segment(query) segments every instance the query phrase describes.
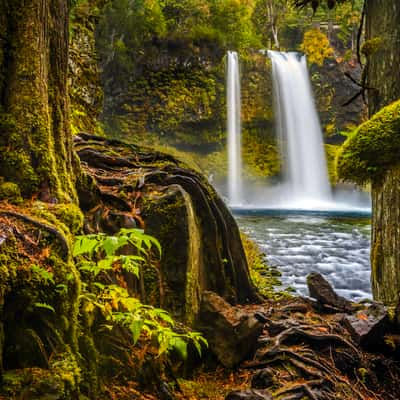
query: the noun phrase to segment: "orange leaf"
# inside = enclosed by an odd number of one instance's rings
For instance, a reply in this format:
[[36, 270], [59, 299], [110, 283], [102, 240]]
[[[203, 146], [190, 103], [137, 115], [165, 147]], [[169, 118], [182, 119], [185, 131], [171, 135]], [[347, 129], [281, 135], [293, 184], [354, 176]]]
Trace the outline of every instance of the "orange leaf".
[[42, 250], [41, 254], [43, 257], [48, 258], [50, 255], [50, 249], [51, 248], [47, 247]]
[[367, 321], [368, 319], [367, 315], [363, 313], [359, 313], [358, 315], [357, 313], [357, 318], [361, 320]]

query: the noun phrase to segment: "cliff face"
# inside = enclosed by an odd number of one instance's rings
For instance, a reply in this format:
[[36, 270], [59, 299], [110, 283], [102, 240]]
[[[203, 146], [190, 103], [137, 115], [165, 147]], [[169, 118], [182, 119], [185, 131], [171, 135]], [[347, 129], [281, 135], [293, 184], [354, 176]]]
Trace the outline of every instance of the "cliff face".
[[83, 131], [95, 133], [102, 133], [98, 120], [102, 108], [103, 94], [100, 81], [95, 44], [94, 31], [99, 18], [100, 9], [104, 0], [95, 0], [75, 6], [71, 11], [68, 71], [71, 129], [73, 134]]
[[[225, 79], [226, 57], [223, 48], [197, 45], [189, 40], [174, 44], [181, 47], [178, 52], [169, 41], [155, 41], [135, 61], [136, 68], [130, 79], [120, 83], [103, 59], [102, 80], [105, 92], [105, 105], [102, 117], [105, 129], [110, 135], [151, 144], [168, 145], [188, 153], [207, 175], [213, 175], [214, 182], [221, 186], [225, 183], [227, 168], [226, 145], [226, 102]], [[245, 51], [240, 54], [241, 68], [243, 155], [245, 167], [245, 180], [255, 180], [279, 176], [280, 164], [274, 126], [271, 64], [268, 58], [257, 51]], [[362, 118], [363, 106], [361, 97], [346, 107], [341, 106], [358, 91], [358, 87], [349, 79], [345, 77], [344, 72], [350, 72], [354, 79], [359, 79], [360, 71], [350, 63], [330, 58], [321, 67], [312, 65], [310, 69], [310, 75], [323, 130], [328, 144], [340, 144], [345, 139], [339, 132], [347, 131], [358, 124]]]

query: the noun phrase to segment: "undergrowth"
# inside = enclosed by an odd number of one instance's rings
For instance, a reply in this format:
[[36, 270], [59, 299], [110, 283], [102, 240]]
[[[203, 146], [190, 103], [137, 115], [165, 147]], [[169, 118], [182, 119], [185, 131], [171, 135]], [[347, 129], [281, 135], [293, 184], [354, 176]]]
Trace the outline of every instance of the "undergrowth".
[[150, 254], [156, 250], [161, 257], [161, 247], [158, 241], [151, 236], [145, 234], [139, 229], [123, 229], [114, 236], [108, 236], [102, 233], [82, 236], [77, 236], [72, 253], [78, 259], [78, 268], [85, 277], [82, 287], [81, 302], [81, 310], [86, 314], [100, 312], [106, 321], [103, 328], [112, 330], [115, 325], [125, 328], [130, 332], [134, 345], [141, 339], [147, 339], [157, 344], [158, 350], [158, 356], [164, 355], [168, 356], [170, 352], [175, 351], [185, 360], [187, 356], [187, 345], [192, 343], [200, 355], [202, 346], [207, 346], [207, 342], [198, 332], [188, 331], [178, 333], [175, 328], [175, 322], [168, 312], [163, 309], [144, 304], [130, 292], [123, 275], [129, 273], [134, 275], [140, 283], [141, 291], [144, 290], [143, 267], [151, 262]]

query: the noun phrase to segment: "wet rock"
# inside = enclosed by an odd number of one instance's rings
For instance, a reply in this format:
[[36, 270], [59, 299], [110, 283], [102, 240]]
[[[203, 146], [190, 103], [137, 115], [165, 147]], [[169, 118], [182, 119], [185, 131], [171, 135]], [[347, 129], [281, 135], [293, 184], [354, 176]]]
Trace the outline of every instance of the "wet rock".
[[375, 303], [365, 310], [357, 312], [355, 315], [346, 315], [343, 319], [343, 323], [352, 336], [353, 340], [365, 348], [373, 349], [381, 345], [384, 338], [385, 331], [387, 330], [389, 322], [389, 316], [386, 307], [379, 303]]
[[272, 370], [268, 368], [266, 368], [256, 372], [252, 377], [251, 382], [251, 387], [254, 389], [264, 389], [268, 388], [273, 385], [274, 381], [274, 374]]
[[217, 357], [220, 362], [226, 367], [231, 368], [238, 364], [254, 352], [257, 343], [257, 339], [261, 334], [263, 330], [263, 324], [252, 315], [247, 314], [227, 303], [223, 298], [212, 292], [206, 291], [203, 295], [200, 310], [200, 317], [199, 328], [208, 340], [210, 349]]
[[231, 392], [226, 396], [225, 400], [272, 400], [273, 398], [272, 396], [268, 391], [264, 390], [254, 390], [250, 389], [250, 390], [237, 391]]
[[315, 272], [311, 272], [307, 277], [307, 283], [309, 291], [310, 296], [316, 299], [318, 303], [327, 309], [334, 311], [343, 311], [350, 312], [353, 310], [352, 303], [346, 299], [336, 294], [332, 287], [329, 283], [321, 274]]

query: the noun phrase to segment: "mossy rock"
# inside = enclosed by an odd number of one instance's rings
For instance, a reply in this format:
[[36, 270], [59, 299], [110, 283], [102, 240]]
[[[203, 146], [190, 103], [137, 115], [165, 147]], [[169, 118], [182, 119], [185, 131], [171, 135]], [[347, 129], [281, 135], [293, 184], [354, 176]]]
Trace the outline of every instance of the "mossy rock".
[[53, 361], [49, 368], [29, 368], [6, 371], [2, 377], [2, 384], [0, 390], [0, 398], [3, 395], [10, 399], [45, 400], [64, 400], [77, 399], [79, 391], [79, 381], [80, 371], [76, 360], [69, 354], [64, 354], [65, 358], [59, 358]]
[[[93, 209], [87, 215], [85, 225], [87, 232], [95, 232], [111, 225], [110, 218], [113, 214], [122, 212], [134, 219], [145, 228], [145, 232], [154, 236], [160, 241], [163, 252], [159, 270], [161, 277], [159, 302], [181, 320], [192, 323], [198, 311], [202, 292], [206, 290], [214, 291], [232, 303], [243, 303], [258, 299], [257, 293], [250, 281], [247, 263], [236, 222], [221, 199], [205, 178], [171, 155], [114, 140], [82, 134], [75, 140], [77, 153], [89, 168], [87, 170], [99, 187], [97, 201], [101, 200], [104, 206], [96, 208], [96, 200], [91, 204], [87, 204], [88, 210]], [[80, 196], [87, 198], [85, 189]]]
[[400, 142], [400, 101], [396, 101], [382, 109], [369, 120], [358, 127], [343, 145], [336, 162], [338, 174], [341, 179], [354, 182], [362, 185], [367, 182], [380, 180], [388, 169], [399, 162]]
[[14, 183], [10, 182], [0, 182], [0, 201], [4, 200], [9, 202], [13, 204], [19, 204], [23, 201], [22, 200], [21, 192], [18, 185]]

